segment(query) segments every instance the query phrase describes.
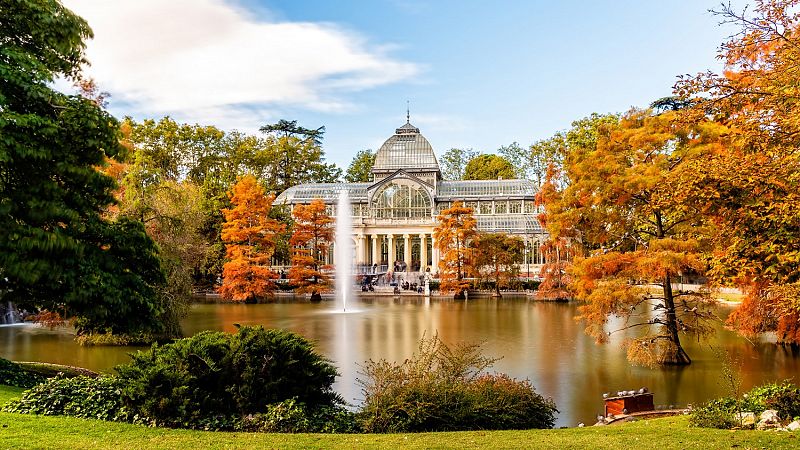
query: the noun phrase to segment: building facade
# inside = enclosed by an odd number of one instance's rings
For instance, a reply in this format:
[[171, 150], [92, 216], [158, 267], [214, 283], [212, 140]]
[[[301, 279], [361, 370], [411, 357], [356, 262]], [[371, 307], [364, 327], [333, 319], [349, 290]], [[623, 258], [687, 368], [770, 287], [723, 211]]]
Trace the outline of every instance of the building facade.
[[[405, 273], [406, 279], [411, 279], [426, 271], [437, 274], [440, 257], [433, 235], [437, 215], [458, 200], [474, 210], [480, 232], [502, 232], [521, 236], [526, 243], [525, 260], [520, 272], [524, 276], [535, 276], [543, 260], [538, 248], [547, 235], [536, 219], [537, 209], [535, 202], [536, 186], [528, 180], [505, 180], [455, 181], [443, 180], [432, 146], [419, 130], [407, 121], [377, 151], [372, 172], [374, 181], [366, 183], [328, 183], [304, 184], [291, 187], [279, 195], [273, 203], [288, 205], [307, 204], [316, 199], [321, 199], [329, 206], [329, 211], [333, 216], [341, 191], [346, 190], [350, 199], [354, 230], [353, 241], [355, 263], [361, 272], [394, 273]], [[332, 253], [329, 261], [335, 263]]]

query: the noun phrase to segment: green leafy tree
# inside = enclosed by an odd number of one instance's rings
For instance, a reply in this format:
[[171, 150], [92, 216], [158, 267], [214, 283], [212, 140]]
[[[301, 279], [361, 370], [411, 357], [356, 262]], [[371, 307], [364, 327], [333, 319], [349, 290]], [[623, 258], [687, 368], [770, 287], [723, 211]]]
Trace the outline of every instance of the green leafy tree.
[[484, 233], [478, 235], [477, 239], [472, 242], [475, 252], [475, 267], [486, 275], [494, 282], [495, 292], [494, 297], [502, 297], [500, 287], [508, 287], [511, 280], [517, 277], [519, 273], [519, 265], [523, 260], [525, 244], [519, 236], [513, 236], [503, 233]]
[[297, 125], [297, 121], [281, 120], [277, 123], [263, 126], [260, 130], [268, 135], [268, 140], [271, 151], [270, 157], [273, 162], [272, 172], [266, 181], [268, 190], [277, 194], [295, 185], [310, 182], [318, 182], [322, 183], [338, 181], [341, 176], [341, 170], [334, 165], [325, 163], [321, 143], [325, 128], [308, 129]]
[[376, 154], [370, 149], [366, 149], [358, 152], [353, 158], [345, 174], [345, 181], [350, 182], [368, 182], [372, 180], [372, 170], [375, 160]]
[[0, 28], [0, 178], [0, 294], [27, 307], [53, 309], [62, 304], [77, 319], [76, 325], [80, 333], [95, 331], [130, 332], [159, 330], [158, 317], [162, 310], [154, 289], [165, 278], [159, 266], [156, 247], [140, 223], [124, 219], [111, 223], [102, 214], [114, 203], [115, 181], [97, 168], [124, 154], [118, 122], [92, 100], [78, 96], [68, 96], [53, 90], [50, 85], [57, 76], [75, 80], [81, 65], [87, 63], [84, 56], [85, 40], [93, 35], [86, 22], [54, 0], [28, 1], [3, 1]]
[[439, 160], [442, 177], [446, 180], [460, 180], [464, 179], [464, 172], [468, 162], [479, 154], [479, 152], [469, 149], [464, 149], [452, 148], [444, 153]]
[[491, 180], [500, 178], [509, 179], [515, 179], [517, 176], [514, 166], [507, 160], [499, 155], [489, 154], [483, 154], [475, 157], [470, 160], [465, 167], [463, 180]]

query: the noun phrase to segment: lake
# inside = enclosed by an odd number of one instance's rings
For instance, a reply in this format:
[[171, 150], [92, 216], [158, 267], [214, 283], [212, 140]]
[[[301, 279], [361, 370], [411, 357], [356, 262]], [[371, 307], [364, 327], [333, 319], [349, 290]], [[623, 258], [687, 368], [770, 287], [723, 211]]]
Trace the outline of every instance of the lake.
[[[603, 409], [602, 396], [604, 392], [649, 388], [659, 405], [679, 405], [694, 404], [729, 393], [719, 377], [723, 363], [719, 351], [729, 351], [739, 359], [744, 389], [768, 381], [788, 379], [800, 375], [800, 354], [795, 350], [765, 342], [750, 342], [717, 325], [717, 334], [710, 342], [700, 343], [684, 338], [684, 345], [693, 362], [689, 367], [654, 369], [630, 366], [619, 343], [626, 335], [616, 335], [610, 344], [598, 345], [584, 333], [582, 324], [574, 320], [577, 310], [576, 304], [536, 302], [521, 296], [492, 299], [487, 297], [460, 301], [403, 297], [361, 297], [355, 307], [357, 311], [344, 314], [336, 311], [332, 301], [316, 304], [288, 299], [266, 304], [195, 303], [183, 323], [184, 334], [192, 335], [203, 330], [235, 331], [235, 324], [256, 324], [295, 331], [315, 341], [319, 350], [336, 364], [341, 374], [334, 387], [351, 403], [358, 404], [362, 395], [357, 384], [358, 365], [368, 359], [402, 360], [412, 355], [421, 336], [436, 333], [447, 343], [470, 342], [483, 343], [484, 355], [503, 358], [494, 364], [493, 370], [531, 380], [539, 393], [554, 398], [559, 411], [557, 426], [575, 426], [580, 422], [591, 424]], [[74, 336], [66, 329], [50, 330], [36, 326], [0, 326], [0, 356], [18, 361], [42, 361], [80, 366], [100, 371], [111, 371], [114, 365], [126, 362], [131, 348], [109, 347], [81, 347], [73, 341]], [[722, 306], [719, 311], [722, 320], [731, 310]]]

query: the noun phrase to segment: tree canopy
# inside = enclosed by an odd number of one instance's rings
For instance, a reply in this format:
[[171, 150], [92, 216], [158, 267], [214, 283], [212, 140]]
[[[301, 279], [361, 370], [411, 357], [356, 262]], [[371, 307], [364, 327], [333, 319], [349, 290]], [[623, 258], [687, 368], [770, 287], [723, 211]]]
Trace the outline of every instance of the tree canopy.
[[355, 182], [368, 182], [372, 180], [372, 170], [375, 161], [376, 153], [369, 149], [367, 149], [358, 151], [353, 158], [345, 174], [345, 181], [354, 183]]
[[454, 292], [454, 299], [464, 299], [466, 290], [470, 284], [466, 278], [474, 272], [474, 250], [471, 246], [472, 241], [477, 238], [477, 222], [473, 214], [473, 209], [465, 206], [460, 202], [454, 202], [450, 208], [443, 210], [437, 218], [437, 224], [434, 230], [434, 239], [441, 254], [441, 260], [439, 264], [441, 283], [440, 288], [442, 292]]
[[79, 96], [65, 95], [52, 89], [50, 83], [59, 76], [75, 80], [82, 64], [87, 62], [84, 55], [85, 40], [93, 36], [86, 22], [54, 0], [36, 1], [4, 1], [0, 31], [0, 201], [0, 294], [28, 308], [62, 310], [61, 305], [75, 318], [79, 332], [105, 331], [120, 332], [160, 332], [158, 317], [162, 310], [154, 289], [165, 280], [153, 241], [145, 234], [142, 224], [128, 219], [110, 220], [103, 215], [114, 202], [115, 181], [101, 170], [111, 158], [122, 158], [127, 150], [120, 142], [119, 123], [95, 101]]
[[519, 265], [523, 260], [525, 246], [522, 238], [502, 233], [482, 233], [472, 242], [475, 252], [474, 266], [480, 271], [484, 272], [494, 283], [495, 297], [501, 297], [500, 287], [509, 287], [511, 281], [519, 275]]
[[740, 13], [724, 2], [716, 13], [723, 21], [738, 26], [738, 32], [721, 46], [719, 55], [725, 66], [722, 75], [711, 72], [682, 76], [674, 91], [692, 107], [684, 109], [687, 121], [697, 121], [709, 116], [727, 129], [720, 137], [720, 146], [695, 163], [690, 181], [693, 192], [714, 226], [710, 235], [715, 247], [710, 259], [710, 274], [718, 283], [733, 283], [743, 287], [748, 294], [742, 306], [729, 317], [729, 323], [748, 336], [777, 331], [779, 342], [800, 344], [800, 197], [800, 104], [796, 92], [800, 77], [800, 18], [797, 0], [757, 0], [754, 8]]
[[[623, 116], [619, 124], [606, 124], [599, 127], [592, 147], [578, 147], [566, 154], [563, 168], [570, 183], [563, 191], [547, 190], [553, 197], [546, 199], [548, 227], [554, 231], [554, 238], [566, 229], [584, 250], [578, 254], [571, 269], [571, 290], [586, 303], [580, 307], [580, 317], [587, 322], [587, 332], [601, 342], [607, 342], [611, 333], [633, 329], [637, 332], [626, 341], [629, 358], [634, 362], [645, 364], [688, 364], [691, 360], [682, 347], [679, 335], [689, 333], [705, 336], [712, 331], [707, 322], [713, 317], [708, 308], [714, 303], [702, 292], [673, 292], [672, 285], [681, 274], [705, 272], [704, 218], [689, 200], [683, 183], [689, 163], [716, 144], [715, 127], [704, 124], [687, 127], [681, 124], [674, 112], [655, 114], [648, 110], [633, 110]], [[609, 332], [606, 328], [612, 315], [625, 318], [625, 326]]]
[[222, 232], [222, 239], [226, 247], [226, 261], [223, 268], [223, 282], [219, 289], [221, 296], [226, 299], [236, 301], [249, 301], [273, 295], [275, 287], [273, 280], [279, 276], [271, 269], [271, 258], [274, 252], [276, 235], [286, 229], [282, 224], [269, 217], [272, 202], [275, 197], [265, 195], [264, 190], [253, 176], [245, 176], [233, 187], [230, 195], [232, 208], [223, 210], [225, 217]]
[[513, 179], [517, 178], [516, 170], [509, 161], [501, 156], [493, 154], [482, 154], [474, 157], [468, 162], [464, 170], [463, 180], [490, 180], [502, 178], [507, 179]]
[[439, 163], [442, 176], [445, 180], [460, 180], [464, 179], [464, 171], [469, 161], [480, 153], [472, 149], [465, 149], [451, 148], [443, 154], [439, 160]]
[[289, 242], [292, 247], [292, 266], [289, 272], [289, 277], [298, 292], [308, 292], [312, 293], [313, 300], [320, 300], [319, 293], [330, 288], [330, 278], [324, 270], [328, 268], [325, 262], [325, 256], [329, 253], [334, 237], [334, 218], [327, 214], [325, 204], [321, 199], [316, 199], [307, 205], [296, 205], [292, 212], [294, 223], [292, 230], [292, 235]]

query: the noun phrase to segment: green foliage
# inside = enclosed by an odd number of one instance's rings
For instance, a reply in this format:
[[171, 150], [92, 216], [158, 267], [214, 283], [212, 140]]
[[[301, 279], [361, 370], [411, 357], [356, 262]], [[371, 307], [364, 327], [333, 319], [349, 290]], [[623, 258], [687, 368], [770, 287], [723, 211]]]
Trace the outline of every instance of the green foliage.
[[49, 83], [58, 76], [74, 80], [80, 65], [84, 63], [84, 40], [92, 36], [88, 24], [54, 0], [31, 1], [14, 0], [2, 2], [3, 18], [0, 28], [0, 163], [0, 263], [4, 275], [0, 278], [0, 291], [23, 307], [30, 309], [62, 310], [62, 304], [75, 316], [80, 331], [108, 328], [115, 332], [157, 328], [156, 316], [160, 311], [152, 284], [163, 281], [153, 243], [144, 234], [141, 225], [128, 222], [110, 222], [102, 217], [113, 202], [114, 180], [96, 169], [105, 165], [108, 158], [121, 158], [125, 153], [117, 121], [94, 102], [79, 96], [69, 96], [53, 90]]
[[712, 400], [693, 410], [689, 421], [692, 426], [711, 428], [729, 429], [741, 425], [735, 415], [740, 412], [753, 412], [757, 418], [764, 410], [773, 409], [777, 411], [779, 417], [784, 420], [791, 420], [795, 417], [800, 416], [800, 388], [787, 381], [780, 383], [769, 383], [754, 387], [739, 400], [733, 397], [724, 397]]
[[730, 429], [740, 425], [739, 421], [735, 417], [737, 407], [735, 399], [727, 397], [722, 398], [710, 401], [692, 411], [689, 421], [691, 426], [707, 428]]
[[104, 332], [92, 332], [79, 335], [75, 339], [81, 346], [122, 346], [149, 345], [158, 340], [157, 336], [147, 333], [125, 334], [114, 334], [109, 331]]
[[472, 149], [464, 149], [452, 148], [445, 152], [439, 160], [442, 177], [446, 180], [460, 180], [464, 179], [464, 172], [468, 162], [480, 153]]
[[0, 385], [5, 385], [29, 388], [34, 386], [44, 381], [47, 377], [27, 370], [14, 362], [1, 358], [0, 359]]
[[310, 409], [295, 399], [289, 399], [281, 402], [269, 405], [264, 413], [249, 415], [243, 418], [239, 429], [246, 431], [253, 431], [273, 433], [354, 433], [359, 431], [355, 413], [351, 412], [340, 406], [326, 406]]
[[11, 401], [3, 407], [3, 411], [17, 413], [47, 415], [60, 415], [114, 421], [136, 421], [137, 419], [123, 402], [121, 381], [114, 377], [92, 377], [80, 376], [69, 378], [60, 375], [44, 382], [23, 393], [20, 399]]
[[800, 389], [795, 385], [788, 381], [780, 383], [770, 383], [755, 387], [747, 393], [743, 402], [742, 410], [745, 410], [761, 412], [768, 409], [774, 409], [782, 419], [790, 419], [796, 416], [800, 416]]
[[368, 182], [372, 180], [372, 169], [375, 161], [376, 153], [369, 149], [364, 149], [356, 153], [351, 162], [345, 174], [344, 180], [352, 183], [359, 182]]
[[116, 367], [125, 386], [125, 395], [139, 414], [165, 425], [196, 428], [208, 425], [208, 420], [219, 417], [242, 416], [266, 411], [267, 405], [292, 398], [311, 407], [337, 404], [341, 399], [331, 390], [337, 369], [315, 352], [311, 343], [296, 334], [280, 330], [266, 330], [262, 327], [242, 327], [233, 335], [208, 331], [161, 346], [155, 345], [148, 351], [142, 351], [132, 354], [132, 363]]
[[481, 356], [478, 345], [463, 345], [448, 347], [435, 336], [430, 339], [422, 339], [416, 354], [399, 365], [384, 360], [367, 362], [361, 370], [366, 379], [360, 380], [364, 395], [364, 404], [360, 416], [365, 432], [445, 431], [479, 429], [551, 428], [554, 424], [556, 409], [552, 401], [537, 394], [530, 382], [511, 379], [505, 375], [482, 374], [495, 360]]
[[469, 160], [465, 167], [463, 177], [464, 180], [495, 180], [499, 178], [508, 179], [513, 179], [517, 178], [517, 174], [513, 165], [506, 159], [501, 156], [493, 154], [482, 154], [476, 156]]

